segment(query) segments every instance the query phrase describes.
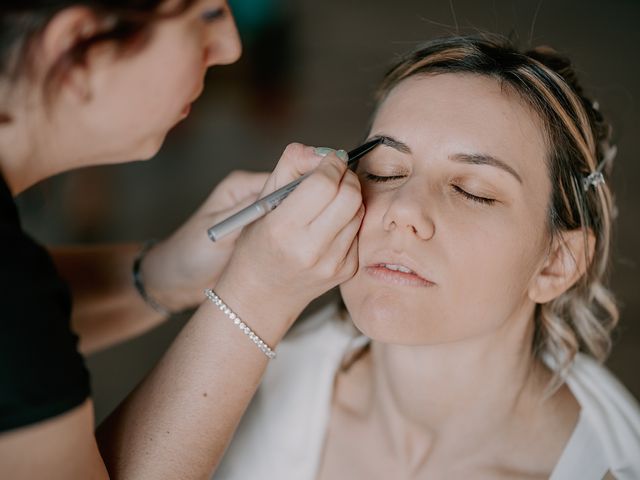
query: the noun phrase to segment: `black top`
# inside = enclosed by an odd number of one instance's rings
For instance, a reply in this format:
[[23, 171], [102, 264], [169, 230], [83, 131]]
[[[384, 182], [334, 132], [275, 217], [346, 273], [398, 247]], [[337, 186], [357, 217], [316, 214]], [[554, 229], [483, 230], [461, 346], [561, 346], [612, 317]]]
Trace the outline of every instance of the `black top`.
[[24, 233], [21, 227], [15, 203], [4, 179], [0, 175], [0, 432], [34, 423], [63, 413], [81, 404], [90, 395], [89, 376], [82, 357], [77, 349], [78, 337], [70, 330], [71, 299], [68, 287], [58, 274], [47, 251]]

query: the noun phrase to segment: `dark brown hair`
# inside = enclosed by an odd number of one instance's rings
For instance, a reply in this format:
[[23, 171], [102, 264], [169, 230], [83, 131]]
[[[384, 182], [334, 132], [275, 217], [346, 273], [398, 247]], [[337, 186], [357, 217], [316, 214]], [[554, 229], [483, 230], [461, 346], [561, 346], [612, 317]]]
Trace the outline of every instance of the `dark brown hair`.
[[[552, 188], [548, 209], [548, 229], [552, 238], [562, 238], [563, 232], [582, 228], [586, 238], [591, 233], [595, 239], [595, 250], [592, 258], [587, 258], [587, 271], [574, 286], [554, 300], [536, 307], [533, 353], [537, 355], [550, 355], [561, 373], [567, 368], [580, 349], [603, 361], [610, 350], [610, 334], [618, 319], [618, 311], [612, 294], [605, 285], [609, 262], [614, 209], [610, 178], [614, 149], [610, 142], [611, 129], [602, 116], [597, 105], [585, 95], [569, 60], [549, 47], [539, 47], [522, 53], [503, 38], [485, 37], [455, 37], [439, 39], [426, 43], [402, 58], [385, 76], [378, 93], [378, 105], [384, 100], [395, 86], [410, 77], [447, 73], [486, 75], [499, 81], [504, 88], [514, 92], [527, 103], [539, 117], [544, 125], [548, 148], [546, 161]], [[604, 174], [605, 183], [585, 186], [583, 180], [597, 170]]]

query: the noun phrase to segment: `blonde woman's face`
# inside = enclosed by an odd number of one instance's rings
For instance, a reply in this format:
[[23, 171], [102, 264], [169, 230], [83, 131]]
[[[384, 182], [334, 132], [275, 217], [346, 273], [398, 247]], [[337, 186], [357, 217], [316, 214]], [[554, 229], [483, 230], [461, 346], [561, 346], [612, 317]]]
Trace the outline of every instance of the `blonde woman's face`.
[[384, 136], [396, 141], [395, 145], [379, 147], [361, 161], [358, 170], [362, 185], [366, 212], [359, 236], [359, 272], [341, 287], [342, 295], [355, 323], [365, 334], [379, 341], [402, 344], [430, 344], [455, 341], [487, 334], [509, 325], [513, 320], [531, 318], [535, 305], [529, 297], [529, 286], [545, 260], [549, 242], [546, 220], [551, 188], [545, 161], [545, 138], [536, 116], [523, 102], [493, 79], [478, 75], [442, 74], [410, 78], [398, 85], [380, 106], [370, 136]]

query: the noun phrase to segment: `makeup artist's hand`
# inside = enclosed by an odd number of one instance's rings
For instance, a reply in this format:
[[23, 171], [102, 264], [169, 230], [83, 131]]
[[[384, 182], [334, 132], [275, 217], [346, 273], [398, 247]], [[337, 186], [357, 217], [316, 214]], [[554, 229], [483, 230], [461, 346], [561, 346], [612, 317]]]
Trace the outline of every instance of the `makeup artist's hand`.
[[310, 301], [354, 275], [358, 266], [356, 237], [364, 214], [359, 179], [334, 152], [323, 157], [315, 153], [313, 148], [294, 143], [287, 148], [260, 195], [265, 195], [310, 171], [315, 171], [272, 212], [244, 229], [236, 244], [236, 248], [215, 289], [228, 305], [249, 322], [249, 318], [269, 316], [265, 321], [283, 323], [280, 333], [276, 327], [272, 332], [272, 339], [278, 340]]
[[179, 311], [196, 305], [202, 302], [204, 289], [210, 287], [216, 283], [232, 252], [240, 231], [235, 232], [214, 243], [208, 238], [207, 229], [216, 223], [254, 202], [263, 188], [269, 174], [237, 171], [231, 173], [219, 184], [196, 212], [177, 230], [168, 238], [154, 246], [147, 254], [142, 265], [145, 286], [159, 302], [173, 311]]

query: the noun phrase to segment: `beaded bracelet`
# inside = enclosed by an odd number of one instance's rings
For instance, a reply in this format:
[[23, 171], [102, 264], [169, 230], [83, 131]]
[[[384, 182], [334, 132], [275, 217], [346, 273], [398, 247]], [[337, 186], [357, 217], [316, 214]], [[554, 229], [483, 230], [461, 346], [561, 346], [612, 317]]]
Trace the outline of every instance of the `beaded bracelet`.
[[205, 292], [206, 297], [213, 303], [229, 318], [237, 325], [244, 334], [248, 336], [265, 355], [270, 359], [276, 359], [276, 352], [271, 349], [246, 323], [242, 321], [240, 317], [228, 307], [216, 293], [211, 289], [206, 289]]

